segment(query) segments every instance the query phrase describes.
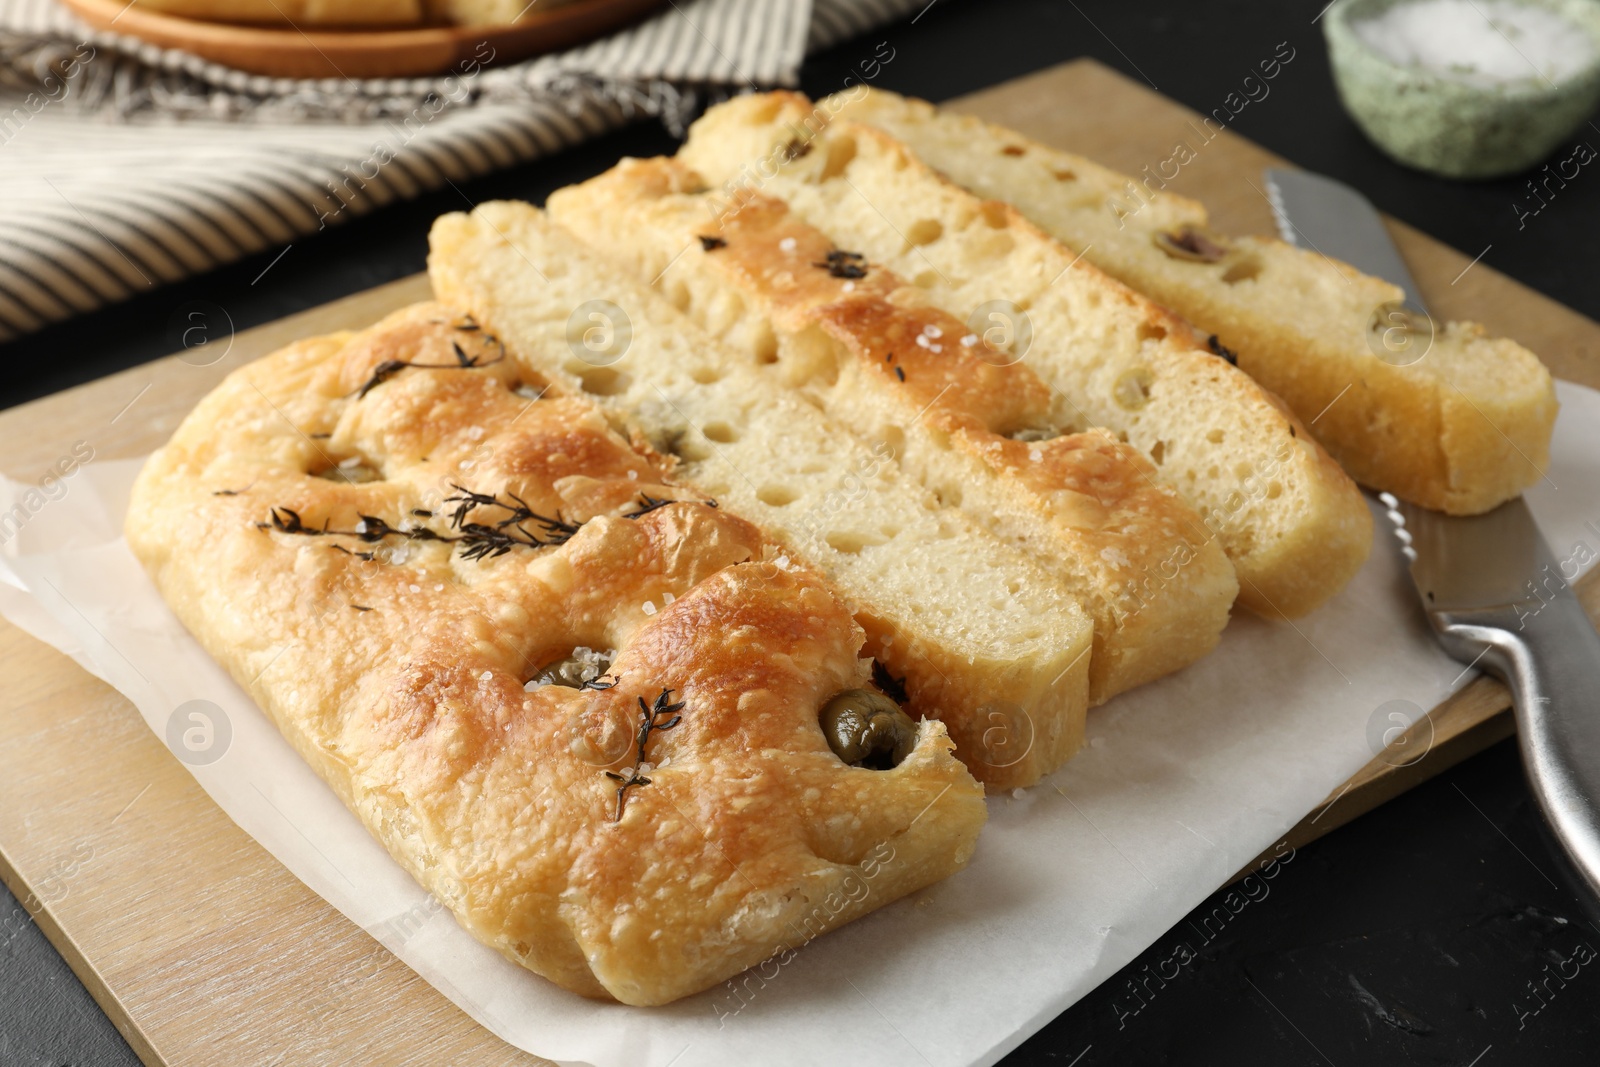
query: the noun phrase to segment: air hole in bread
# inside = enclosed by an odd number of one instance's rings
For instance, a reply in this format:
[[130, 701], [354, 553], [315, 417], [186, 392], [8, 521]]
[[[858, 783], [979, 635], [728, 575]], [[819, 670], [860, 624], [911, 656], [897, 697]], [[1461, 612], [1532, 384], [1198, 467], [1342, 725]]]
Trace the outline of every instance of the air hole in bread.
[[761, 502], [774, 507], [784, 507], [798, 499], [798, 494], [788, 486], [778, 485], [766, 485], [759, 488], [756, 495]]
[[832, 138], [828, 141], [826, 160], [818, 175], [819, 180], [826, 181], [840, 176], [857, 154], [858, 148], [856, 138], [846, 135]]
[[943, 234], [943, 224], [936, 219], [924, 218], [915, 221], [906, 229], [905, 234], [907, 241], [914, 246], [920, 246], [929, 244], [939, 239]]
[[936, 427], [928, 426], [927, 433], [929, 438], [938, 449], [947, 451], [951, 448], [949, 436], [946, 432]]
[[997, 258], [1007, 256], [1015, 249], [1016, 241], [1010, 232], [1002, 230], [989, 235], [975, 245], [974, 251], [979, 254]]
[[1154, 323], [1142, 323], [1137, 330], [1137, 336], [1140, 341], [1151, 340], [1161, 340], [1166, 338], [1168, 333], [1165, 327]]
[[378, 464], [358, 454], [336, 454], [324, 452], [317, 457], [314, 467], [307, 472], [317, 478], [343, 484], [363, 484], [385, 480]]
[[885, 541], [881, 534], [858, 531], [831, 531], [823, 538], [829, 546], [839, 552], [852, 555], [860, 553], [864, 548], [882, 545]]
[[1213, 428], [1207, 432], [1206, 438], [1209, 443], [1216, 444], [1220, 444], [1224, 442], [1225, 438], [1225, 432], [1219, 428]]
[[959, 507], [963, 499], [963, 492], [961, 486], [955, 482], [933, 488], [934, 499], [941, 507]]
[[1013, 440], [1024, 442], [1033, 443], [1051, 440], [1061, 436], [1061, 431], [1052, 427], [1025, 427], [1007, 435]]
[[1158, 466], [1162, 464], [1164, 460], [1165, 448], [1165, 441], [1157, 440], [1149, 450], [1149, 455], [1152, 461]]
[[596, 649], [585, 646], [576, 646], [563, 656], [546, 663], [524, 683], [524, 689], [529, 691], [549, 685], [555, 685], [570, 688], [580, 688], [607, 673], [616, 654], [616, 649]]
[[703, 366], [692, 369], [689, 374], [692, 380], [701, 385], [711, 385], [722, 379], [722, 372], [715, 367]]
[[662, 285], [662, 293], [672, 305], [680, 311], [687, 311], [692, 299], [691, 291], [687, 283], [679, 279], [666, 280]]
[[1001, 153], [1006, 156], [1017, 157], [1023, 156], [1027, 151], [1023, 146], [1015, 145], [1006, 145], [1001, 149]]
[[1281, 483], [1274, 481], [1269, 483], [1265, 494], [1268, 499], [1277, 499], [1282, 495], [1283, 487]]
[[980, 206], [980, 214], [986, 224], [992, 228], [1001, 229], [1008, 226], [1010, 220], [1008, 207], [1006, 203], [996, 200], [984, 200]]
[[738, 440], [739, 435], [734, 428], [724, 422], [712, 422], [704, 425], [702, 431], [707, 438], [715, 442], [723, 444], [730, 444]]
[[711, 458], [712, 450], [706, 445], [703, 439], [684, 434], [671, 441], [672, 447], [667, 450], [687, 462], [698, 462]]
[[1236, 284], [1242, 281], [1253, 279], [1257, 277], [1263, 268], [1262, 262], [1254, 256], [1246, 256], [1229, 266], [1222, 276], [1222, 281], [1228, 284]]
[[882, 445], [887, 451], [875, 448], [874, 451], [886, 455], [891, 458], [902, 454], [905, 442], [905, 433], [900, 427], [893, 425], [885, 425], [879, 429], [877, 436]]
[[771, 329], [760, 331], [754, 342], [754, 353], [758, 362], [765, 365], [776, 364], [779, 359], [777, 338]]
[[580, 386], [584, 392], [599, 396], [613, 396], [626, 392], [630, 379], [626, 374], [611, 367], [604, 367], [583, 365], [572, 370], [580, 380]]
[[1053, 175], [1058, 181], [1065, 182], [1075, 181], [1078, 177], [1072, 170], [1063, 168], [1052, 171]]
[[934, 270], [928, 270], [918, 273], [912, 280], [914, 285], [922, 289], [931, 289], [937, 286], [940, 280], [939, 276]]
[[1136, 366], [1123, 371], [1115, 381], [1112, 391], [1114, 401], [1122, 408], [1129, 411], [1141, 409], [1148, 401], [1154, 376], [1146, 366]]

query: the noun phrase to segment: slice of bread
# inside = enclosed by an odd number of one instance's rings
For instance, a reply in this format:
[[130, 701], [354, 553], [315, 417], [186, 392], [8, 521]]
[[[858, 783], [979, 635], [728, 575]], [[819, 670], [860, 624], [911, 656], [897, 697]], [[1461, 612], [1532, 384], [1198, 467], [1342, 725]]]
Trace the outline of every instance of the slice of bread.
[[844, 95], [813, 104], [795, 93], [741, 97], [712, 109], [695, 124], [679, 158], [723, 187], [722, 200], [731, 205], [756, 190], [775, 195], [846, 248], [857, 250], [913, 281], [935, 305], [965, 319], [980, 333], [1007, 340], [1040, 377], [1057, 388], [1067, 416], [1117, 433], [1149, 456], [1164, 479], [1194, 507], [1235, 566], [1244, 605], [1269, 616], [1300, 617], [1336, 593], [1363, 564], [1372, 542], [1371, 514], [1355, 485], [1281, 402], [1197, 338], [1188, 324], [1100, 272], [1004, 203], [980, 199], [941, 178], [891, 135], [833, 114], [861, 107]]
[[872, 448], [793, 394], [777, 390], [742, 357], [692, 324], [662, 297], [594, 254], [528, 204], [499, 202], [437, 219], [430, 236], [429, 272], [436, 293], [497, 333], [541, 374], [595, 398], [622, 425], [682, 462], [681, 474], [736, 513], [762, 527], [840, 586], [868, 635], [867, 649], [888, 672], [887, 689], [902, 680], [912, 712], [943, 720], [964, 763], [991, 789], [1032, 785], [1074, 754], [1082, 738], [1092, 624], [1054, 576], [912, 482], [884, 450]]
[[887, 93], [870, 92], [839, 103], [845, 115], [878, 126], [903, 141], [924, 161], [979, 195], [1005, 200], [1091, 262], [1186, 317], [1238, 354], [1239, 367], [1285, 399], [1358, 481], [1431, 508], [1461, 515], [1487, 511], [1538, 480], [1545, 470], [1557, 407], [1550, 375], [1535, 355], [1511, 340], [1488, 337], [1477, 324], [1415, 322], [1396, 312], [1402, 290], [1319, 254], [1271, 238], [1222, 236], [1210, 231], [1204, 206], [1161, 190], [1159, 179], [1142, 183], [1026, 139], [1014, 132]]
[[836, 250], [827, 236], [794, 216], [781, 201], [756, 194], [719, 218], [702, 178], [675, 160], [626, 160], [599, 178], [553, 193], [547, 206], [552, 218], [594, 248], [622, 261], [643, 281], [653, 281], [696, 322], [740, 348], [775, 381], [800, 388], [831, 416], [868, 440], [887, 444], [900, 464], [937, 494], [1054, 569], [1095, 620], [1089, 696], [1092, 704], [1184, 666], [1214, 648], [1238, 589], [1231, 566], [1193, 512], [1171, 490], [1156, 483], [1150, 462], [1106, 432], [1061, 433], [1052, 410], [1051, 390], [1024, 366], [985, 342], [881, 266]]

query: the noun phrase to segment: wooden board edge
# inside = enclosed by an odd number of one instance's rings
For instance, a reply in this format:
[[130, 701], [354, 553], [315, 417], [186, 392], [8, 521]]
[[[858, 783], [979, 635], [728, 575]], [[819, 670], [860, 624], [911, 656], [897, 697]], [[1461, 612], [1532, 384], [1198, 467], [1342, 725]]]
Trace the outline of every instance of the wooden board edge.
[[0, 843], [0, 880], [67, 965], [145, 1067], [168, 1067], [169, 1061], [159, 1053], [150, 1039], [113, 991], [83, 950], [57, 920], [48, 907], [37, 895], [37, 888], [30, 885], [4, 847]]

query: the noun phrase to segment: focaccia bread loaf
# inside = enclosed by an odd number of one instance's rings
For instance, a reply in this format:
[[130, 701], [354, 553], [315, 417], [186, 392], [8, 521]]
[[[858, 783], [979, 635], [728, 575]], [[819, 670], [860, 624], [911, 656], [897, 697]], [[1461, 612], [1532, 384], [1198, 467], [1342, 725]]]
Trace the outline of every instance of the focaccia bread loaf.
[[481, 941], [570, 990], [638, 1005], [661, 1004], [702, 989], [962, 867], [985, 817], [981, 789], [956, 760], [940, 723], [903, 724], [881, 770], [845, 764], [825, 736], [818, 715], [834, 695], [867, 685], [862, 632], [829, 584], [776, 552], [755, 527], [667, 475], [652, 456], [629, 445], [587, 399], [561, 396], [479, 324], [438, 305], [417, 305], [364, 332], [306, 340], [230, 374], [147, 463], [134, 488], [125, 533], [174, 611], [393, 855]]
[[338, 26], [409, 25], [421, 23], [424, 13], [423, 0], [133, 0], [138, 8], [163, 14], [204, 21], [307, 26]]
[[[1238, 589], [1231, 565], [1192, 511], [1155, 479], [1149, 462], [1105, 431], [1065, 432], [1054, 416], [1051, 390], [1030, 371], [967, 330], [963, 322], [918, 300], [918, 293], [878, 263], [835, 249], [829, 239], [772, 198], [753, 193], [734, 211], [719, 213], [699, 176], [672, 159], [627, 160], [595, 179], [551, 194], [550, 217], [666, 293], [698, 323], [741, 348], [770, 381], [799, 389], [864, 439], [889, 443], [895, 458], [942, 499], [959, 507], [1056, 573], [1095, 621], [1095, 639], [1090, 661], [1090, 701], [1096, 703], [1189, 664], [1214, 648]], [[1165, 564], [1176, 573], [1157, 576]]]
[[837, 583], [868, 635], [867, 651], [906, 689], [908, 710], [943, 721], [970, 771], [992, 789], [1032, 785], [1072, 755], [1080, 745], [1087, 699], [1092, 623], [1054, 575], [912, 481], [879, 443], [869, 444], [794, 394], [776, 388], [741, 355], [693, 324], [650, 287], [596, 254], [528, 204], [501, 202], [438, 218], [430, 236], [429, 272], [436, 294], [493, 327], [553, 379], [584, 391], [620, 420], [681, 460], [683, 474], [731, 509], [758, 524]]
[[509, 24], [540, 15], [554, 9], [584, 2], [583, 0], [483, 0], [424, 0], [429, 17], [434, 21], [463, 25], [494, 25]]
[[1225, 236], [1210, 230], [1205, 206], [1001, 128], [887, 93], [868, 91], [842, 108], [844, 114], [889, 131], [929, 164], [979, 195], [1005, 200], [1091, 262], [1181, 314], [1237, 353], [1239, 367], [1288, 402], [1357, 481], [1428, 507], [1456, 514], [1483, 513], [1537, 481], [1546, 469], [1557, 406], [1550, 374], [1535, 355], [1509, 339], [1491, 337], [1476, 323], [1411, 321], [1393, 310], [1405, 297], [1399, 287], [1321, 255], [1269, 237]]
[[981, 331], [1005, 331], [1028, 366], [1058, 390], [1069, 417], [1114, 431], [1149, 456], [1164, 480], [1192, 505], [1235, 566], [1242, 603], [1270, 617], [1305, 615], [1338, 591], [1364, 562], [1372, 541], [1371, 517], [1358, 489], [1281, 402], [1211, 349], [1182, 320], [1095, 269], [1003, 202], [982, 200], [942, 178], [886, 132], [842, 118], [860, 106], [849, 93], [813, 105], [797, 93], [741, 97], [712, 109], [695, 124], [679, 158], [717, 185], [730, 207], [751, 191], [776, 196], [838, 243], [884, 264], [925, 291], [928, 300]]

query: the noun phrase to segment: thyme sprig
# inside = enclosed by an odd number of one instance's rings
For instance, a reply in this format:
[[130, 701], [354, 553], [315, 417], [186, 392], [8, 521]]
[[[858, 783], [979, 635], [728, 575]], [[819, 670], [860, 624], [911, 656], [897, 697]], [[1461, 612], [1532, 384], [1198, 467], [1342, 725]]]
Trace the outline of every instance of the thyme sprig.
[[[651, 704], [646, 704], [642, 696], [637, 698], [640, 715], [640, 722], [636, 745], [636, 760], [634, 766], [624, 768], [621, 772], [605, 771], [605, 776], [619, 783], [616, 793], [616, 808], [613, 822], [621, 822], [628, 790], [639, 786], [651, 784], [651, 779], [644, 775], [640, 768], [645, 764], [647, 744], [652, 733], [672, 729], [682, 721], [681, 711], [686, 705], [685, 701], [671, 702], [672, 689], [664, 688]], [[661, 722], [662, 715], [670, 717]]]
[[[447, 519], [456, 534], [443, 534], [423, 525], [395, 526], [379, 516], [359, 515], [359, 525], [353, 530], [334, 529], [325, 522], [321, 527], [308, 526], [298, 512], [288, 507], [272, 507], [269, 521], [257, 523], [256, 527], [293, 535], [354, 537], [370, 545], [394, 536], [416, 541], [437, 541], [458, 546], [462, 559], [475, 561], [504, 555], [516, 547], [542, 548], [564, 544], [582, 525], [567, 521], [558, 516], [552, 518], [536, 513], [517, 496], [508, 493], [510, 504], [491, 494], [478, 493], [453, 484], [460, 495], [445, 500], [458, 506]], [[494, 525], [466, 521], [469, 514], [477, 507], [496, 507], [508, 511], [508, 516]], [[354, 552], [335, 544], [335, 549], [368, 561], [377, 558], [374, 552]], [[524, 523], [536, 524], [537, 529], [529, 529]]]
[[502, 362], [507, 355], [504, 343], [495, 335], [484, 330], [469, 315], [462, 323], [451, 324], [455, 330], [467, 333], [477, 333], [485, 349], [494, 348], [499, 352], [493, 359], [485, 359], [483, 354], [469, 355], [458, 341], [450, 340], [455, 363], [434, 363], [391, 359], [382, 361], [374, 367], [370, 377], [353, 395], [358, 400], [363, 399], [371, 390], [387, 381], [406, 368], [433, 369], [480, 369]]
[[[563, 519], [558, 511], [555, 517], [548, 517], [536, 512], [524, 501], [514, 494], [507, 492], [508, 503], [491, 494], [474, 492], [458, 484], [451, 483], [458, 495], [445, 498], [444, 502], [458, 505], [449, 519], [452, 526], [465, 532], [471, 530], [513, 531], [534, 539], [538, 545], [551, 546], [563, 544], [577, 533], [582, 524], [569, 522]], [[467, 516], [478, 507], [503, 509], [508, 516], [491, 526], [466, 522]], [[521, 525], [526, 522], [536, 523], [540, 529], [536, 532], [530, 532]]]
[[1237, 354], [1233, 351], [1220, 343], [1218, 335], [1212, 333], [1207, 340], [1208, 347], [1213, 354], [1222, 358], [1232, 365], [1237, 366]]
[[623, 513], [621, 517], [629, 519], [636, 519], [668, 505], [679, 503], [698, 503], [714, 509], [719, 507], [716, 500], [711, 498], [701, 501], [685, 500], [674, 498], [656, 498], [647, 493], [640, 492], [636, 506], [637, 510]]
[[813, 263], [814, 266], [827, 270], [832, 277], [853, 280], [865, 278], [868, 272], [865, 256], [861, 253], [833, 249], [826, 253], [824, 261]]

